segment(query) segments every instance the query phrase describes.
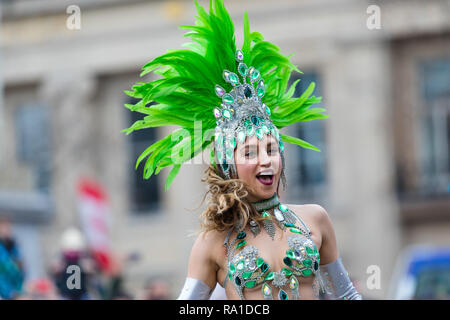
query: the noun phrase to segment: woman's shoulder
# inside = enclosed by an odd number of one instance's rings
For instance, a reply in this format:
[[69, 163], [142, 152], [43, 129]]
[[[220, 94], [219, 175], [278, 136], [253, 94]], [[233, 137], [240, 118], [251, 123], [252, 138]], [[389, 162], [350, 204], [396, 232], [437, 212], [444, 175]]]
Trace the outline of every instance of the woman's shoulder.
[[223, 246], [227, 233], [226, 231], [210, 230], [208, 231], [201, 231], [198, 235], [193, 247], [193, 250], [204, 254], [214, 254], [219, 248]]
[[288, 207], [292, 210], [293, 210], [296, 215], [307, 218], [312, 219], [319, 222], [325, 219], [329, 219], [328, 213], [327, 212], [321, 205], [317, 204], [288, 204]]

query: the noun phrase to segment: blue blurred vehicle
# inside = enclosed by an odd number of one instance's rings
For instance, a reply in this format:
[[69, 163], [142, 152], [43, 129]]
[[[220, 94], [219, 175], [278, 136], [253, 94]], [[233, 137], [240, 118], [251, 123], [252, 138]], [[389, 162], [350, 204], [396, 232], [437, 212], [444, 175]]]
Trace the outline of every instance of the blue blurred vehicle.
[[450, 300], [450, 247], [418, 246], [411, 246], [403, 251], [398, 260], [397, 263], [389, 292], [389, 299], [437, 299]]

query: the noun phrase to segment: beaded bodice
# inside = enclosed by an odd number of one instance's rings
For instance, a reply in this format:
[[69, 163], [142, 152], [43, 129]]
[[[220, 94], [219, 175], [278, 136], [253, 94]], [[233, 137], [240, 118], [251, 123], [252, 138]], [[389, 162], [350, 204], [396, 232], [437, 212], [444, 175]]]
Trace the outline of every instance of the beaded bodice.
[[[256, 209], [262, 214], [264, 228], [273, 238], [275, 231], [273, 220], [283, 230], [290, 233], [288, 237], [288, 248], [283, 259], [284, 267], [279, 270], [273, 270], [260, 254], [254, 245], [247, 245], [247, 233], [243, 231], [239, 232], [234, 240], [229, 244], [227, 253], [228, 279], [232, 283], [241, 299], [244, 299], [243, 289], [248, 288], [253, 288], [262, 284], [261, 291], [265, 299], [273, 299], [272, 291], [274, 287], [279, 288], [278, 298], [282, 300], [299, 299], [299, 283], [297, 277], [309, 277], [315, 275], [319, 270], [320, 257], [317, 247], [310, 237], [311, 232], [301, 219], [286, 206], [279, 203], [278, 199], [275, 194], [272, 198], [254, 204]], [[259, 233], [257, 223], [250, 221], [250, 229], [255, 236]]]

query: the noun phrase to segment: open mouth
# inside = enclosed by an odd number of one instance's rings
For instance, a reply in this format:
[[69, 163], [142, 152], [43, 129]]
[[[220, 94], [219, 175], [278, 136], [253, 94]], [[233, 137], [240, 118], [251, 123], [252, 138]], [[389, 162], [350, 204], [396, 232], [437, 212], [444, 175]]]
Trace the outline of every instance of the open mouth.
[[260, 174], [256, 176], [256, 177], [258, 181], [265, 185], [272, 185], [274, 179], [274, 175], [268, 174]]

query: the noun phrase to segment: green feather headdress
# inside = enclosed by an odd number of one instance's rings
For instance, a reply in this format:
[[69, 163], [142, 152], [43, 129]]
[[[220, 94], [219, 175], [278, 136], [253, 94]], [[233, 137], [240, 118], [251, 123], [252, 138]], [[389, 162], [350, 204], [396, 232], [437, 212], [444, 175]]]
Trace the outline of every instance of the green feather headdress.
[[[136, 83], [126, 94], [139, 100], [135, 105], [124, 105], [132, 111], [141, 113], [145, 116], [123, 131], [129, 134], [134, 131], [154, 127], [174, 125], [180, 128], [150, 146], [137, 158], [136, 167], [146, 158], [143, 174], [145, 180], [158, 173], [163, 167], [173, 166], [166, 181], [166, 191], [180, 170], [181, 165], [199, 154], [209, 146], [213, 146], [211, 161], [216, 167], [217, 157], [222, 152], [217, 152], [217, 147], [222, 145], [224, 155], [229, 144], [229, 136], [218, 139], [218, 131], [229, 115], [226, 110], [233, 109], [224, 101], [224, 92], [228, 91], [235, 100], [233, 105], [245, 103], [237, 93], [244, 85], [229, 78], [229, 74], [241, 74], [245, 79], [254, 70], [265, 77], [261, 94], [251, 86], [255, 103], [264, 107], [257, 118], [268, 125], [269, 129], [266, 133], [276, 134], [282, 148], [282, 141], [318, 151], [316, 147], [298, 138], [278, 133], [278, 129], [303, 121], [326, 118], [323, 108], [310, 108], [313, 104], [321, 101], [320, 97], [311, 96], [314, 89], [314, 83], [310, 84], [300, 97], [293, 98], [297, 80], [288, 88], [290, 75], [294, 71], [301, 73], [290, 61], [288, 56], [281, 54], [278, 47], [267, 41], [257, 32], [250, 32], [248, 14], [244, 14], [244, 40], [242, 49], [236, 50], [233, 22], [225, 8], [222, 0], [210, 0], [209, 14], [195, 1], [198, 13], [195, 26], [183, 26], [179, 27], [189, 31], [184, 35], [193, 41], [184, 45], [188, 49], [172, 50], [156, 58], [144, 66], [140, 76], [152, 73], [160, 76], [157, 80]], [[251, 68], [238, 69], [242, 64]], [[219, 167], [224, 171], [221, 160]]]

